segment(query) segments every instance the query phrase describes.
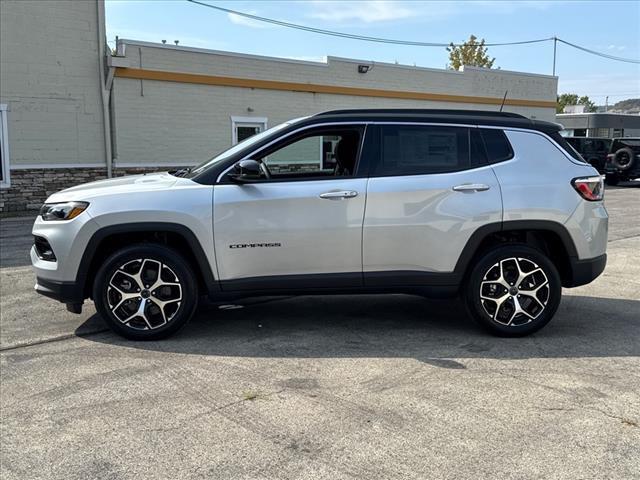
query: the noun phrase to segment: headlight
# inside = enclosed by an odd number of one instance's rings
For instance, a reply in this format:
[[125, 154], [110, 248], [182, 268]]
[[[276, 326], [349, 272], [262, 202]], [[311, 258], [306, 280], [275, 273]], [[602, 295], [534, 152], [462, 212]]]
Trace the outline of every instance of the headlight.
[[78, 202], [74, 201], [72, 202], [68, 202], [44, 204], [40, 210], [40, 215], [44, 221], [57, 220], [70, 220], [80, 215], [89, 206], [89, 202]]

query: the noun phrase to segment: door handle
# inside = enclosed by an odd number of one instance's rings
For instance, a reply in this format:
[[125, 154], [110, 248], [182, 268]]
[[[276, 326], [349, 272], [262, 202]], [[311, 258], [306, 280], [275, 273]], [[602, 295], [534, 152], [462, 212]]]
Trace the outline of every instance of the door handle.
[[491, 186], [484, 184], [476, 184], [468, 183], [470, 184], [466, 184], [458, 185], [451, 188], [455, 191], [468, 192], [473, 192], [484, 191], [488, 190]]
[[322, 199], [335, 199], [333, 200], [339, 199], [352, 198], [358, 195], [358, 191], [332, 191], [323, 193], [318, 196]]

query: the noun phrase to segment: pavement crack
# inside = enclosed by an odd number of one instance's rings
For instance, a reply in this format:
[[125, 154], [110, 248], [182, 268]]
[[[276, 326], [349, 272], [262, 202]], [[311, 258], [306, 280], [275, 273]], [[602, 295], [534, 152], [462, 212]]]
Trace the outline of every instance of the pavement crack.
[[284, 392], [285, 388], [280, 390], [260, 395], [259, 396], [248, 398], [246, 396], [238, 400], [221, 405], [217, 407], [210, 408], [184, 420], [180, 425], [152, 429], [148, 429], [147, 431], [154, 432], [167, 432], [179, 429], [184, 428], [184, 422], [191, 422], [209, 415], [239, 404], [249, 402], [255, 402], [256, 400], [265, 399], [274, 395]]
[[640, 234], [632, 234], [634, 235], [625, 236], [617, 238], [610, 240], [608, 240], [608, 243], [612, 243], [617, 242], [623, 240], [629, 239], [637, 237], [640, 237]]
[[109, 328], [100, 329], [91, 331], [80, 334], [72, 333], [44, 339], [20, 343], [13, 345], [2, 347], [0, 347], [0, 352], [10, 351], [39, 345], [58, 342], [67, 340], [75, 338], [84, 338], [101, 333], [109, 331]]
[[606, 411], [596, 407], [592, 407], [588, 406], [579, 405], [576, 407], [538, 407], [539, 410], [546, 411], [562, 411], [569, 412], [573, 411], [582, 410], [590, 411], [599, 413], [609, 418], [613, 419], [618, 420], [622, 423], [627, 426], [634, 427], [639, 427], [640, 425], [637, 421], [630, 418], [618, 415], [611, 414]]

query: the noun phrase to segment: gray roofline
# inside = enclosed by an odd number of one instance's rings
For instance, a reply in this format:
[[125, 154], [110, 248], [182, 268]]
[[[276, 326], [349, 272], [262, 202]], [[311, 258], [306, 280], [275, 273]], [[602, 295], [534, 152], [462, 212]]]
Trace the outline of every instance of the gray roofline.
[[127, 39], [119, 39], [119, 43], [127, 45], [131, 45], [170, 50], [214, 55], [227, 56], [266, 61], [274, 61], [288, 63], [310, 65], [308, 66], [327, 67], [329, 62], [318, 62], [267, 56], [248, 54], [237, 52], [217, 50], [194, 47], [190, 47], [135, 40]]
[[145, 47], [214, 55], [226, 56], [265, 61], [271, 61], [327, 68], [331, 61], [387, 67], [420, 71], [425, 71], [456, 75], [464, 74], [464, 70], [482, 71], [493, 74], [502, 74], [524, 76], [552, 79], [557, 79], [558, 77], [540, 74], [497, 69], [488, 69], [480, 67], [465, 66], [462, 71], [398, 64], [371, 60], [357, 59], [333, 56], [327, 56], [327, 62], [322, 62], [293, 59], [282, 57], [267, 56], [228, 51], [201, 48], [167, 44], [129, 39], [118, 39], [119, 44], [141, 46]]

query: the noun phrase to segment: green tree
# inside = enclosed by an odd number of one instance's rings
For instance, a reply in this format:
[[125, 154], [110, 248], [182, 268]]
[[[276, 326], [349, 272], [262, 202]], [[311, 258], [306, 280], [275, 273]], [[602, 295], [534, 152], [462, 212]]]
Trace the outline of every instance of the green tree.
[[557, 113], [562, 113], [565, 107], [569, 105], [585, 105], [585, 112], [595, 112], [596, 108], [595, 104], [590, 100], [588, 96], [584, 96], [580, 97], [576, 94], [570, 93], [565, 93], [557, 96], [557, 108], [556, 106]]
[[452, 43], [446, 49], [449, 53], [449, 69], [458, 70], [462, 65], [473, 66], [488, 68], [492, 68], [496, 58], [491, 58], [487, 53], [488, 48], [484, 46], [486, 41], [482, 39], [478, 42], [475, 36], [471, 35], [468, 41], [464, 42], [462, 45], [456, 46]]

